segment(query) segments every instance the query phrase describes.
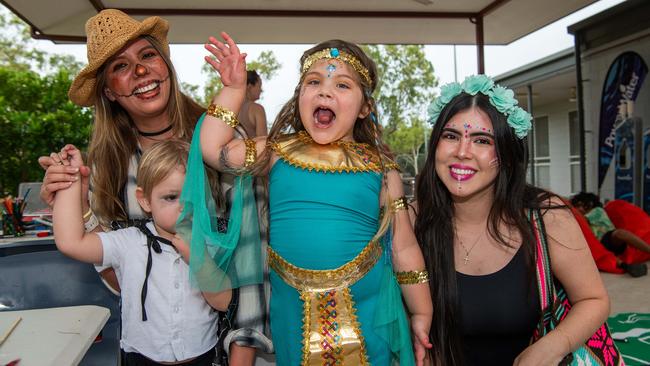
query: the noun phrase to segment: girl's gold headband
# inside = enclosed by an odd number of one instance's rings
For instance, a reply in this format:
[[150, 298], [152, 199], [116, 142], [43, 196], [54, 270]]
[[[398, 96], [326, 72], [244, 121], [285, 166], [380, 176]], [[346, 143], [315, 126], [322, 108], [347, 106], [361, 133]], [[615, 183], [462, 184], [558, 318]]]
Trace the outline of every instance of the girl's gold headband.
[[301, 77], [305, 74], [316, 61], [323, 59], [337, 59], [345, 62], [353, 68], [372, 89], [372, 81], [371, 81], [368, 69], [354, 56], [348, 53], [340, 51], [336, 48], [327, 48], [314, 53], [307, 57], [302, 66], [301, 71]]

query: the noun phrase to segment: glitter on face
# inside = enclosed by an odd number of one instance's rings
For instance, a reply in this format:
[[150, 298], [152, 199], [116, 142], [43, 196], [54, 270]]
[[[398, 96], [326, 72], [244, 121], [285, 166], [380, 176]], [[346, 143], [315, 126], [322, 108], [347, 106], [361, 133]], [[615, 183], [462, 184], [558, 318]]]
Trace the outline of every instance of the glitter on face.
[[328, 78], [332, 76], [330, 75], [336, 71], [336, 67], [335, 65], [330, 63], [331, 64], [328, 64], [327, 68], [326, 68], [328, 72], [327, 76]]

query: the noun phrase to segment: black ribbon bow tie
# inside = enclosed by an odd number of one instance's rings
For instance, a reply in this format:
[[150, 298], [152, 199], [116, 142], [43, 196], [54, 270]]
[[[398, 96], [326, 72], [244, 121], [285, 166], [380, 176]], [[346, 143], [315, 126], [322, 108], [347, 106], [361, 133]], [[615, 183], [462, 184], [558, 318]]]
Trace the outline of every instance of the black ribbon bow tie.
[[146, 222], [141, 221], [135, 225], [147, 238], [148, 255], [146, 267], [146, 271], [145, 278], [142, 289], [141, 294], [142, 321], [147, 321], [147, 317], [146, 313], [145, 304], [147, 294], [148, 280], [151, 271], [152, 265], [152, 248], [155, 253], [161, 254], [162, 250], [160, 243], [168, 245], [173, 246], [170, 240], [154, 235], [146, 226]]

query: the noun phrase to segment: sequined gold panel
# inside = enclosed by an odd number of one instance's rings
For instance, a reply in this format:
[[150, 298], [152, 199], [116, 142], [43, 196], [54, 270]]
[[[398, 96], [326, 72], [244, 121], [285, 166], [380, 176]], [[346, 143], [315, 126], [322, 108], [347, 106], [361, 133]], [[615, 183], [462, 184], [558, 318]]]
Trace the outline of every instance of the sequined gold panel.
[[356, 316], [349, 288], [345, 288], [341, 290], [334, 290], [323, 292], [302, 292], [301, 297], [309, 309], [304, 313], [304, 330], [309, 332], [304, 339], [305, 345], [303, 355], [303, 365], [320, 365], [324, 366], [345, 365], [369, 365], [360, 328]]
[[303, 304], [303, 365], [367, 365], [368, 361], [364, 343], [349, 287], [368, 273], [381, 257], [382, 251], [381, 245], [376, 241], [371, 241], [353, 260], [334, 270], [310, 270], [296, 267], [282, 258], [269, 247], [269, 265], [285, 282], [299, 291]]

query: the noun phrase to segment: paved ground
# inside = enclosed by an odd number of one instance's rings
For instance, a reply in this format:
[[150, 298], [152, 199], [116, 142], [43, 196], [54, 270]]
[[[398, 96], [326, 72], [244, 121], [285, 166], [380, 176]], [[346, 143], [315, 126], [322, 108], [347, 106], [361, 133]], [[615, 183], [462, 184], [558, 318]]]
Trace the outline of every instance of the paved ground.
[[[633, 278], [627, 274], [614, 274], [601, 272], [601, 276], [606, 287], [609, 293], [611, 304], [611, 308], [610, 315], [626, 312], [631, 312], [650, 313], [650, 274], [637, 278]], [[645, 263], [650, 267], [650, 262]]]

